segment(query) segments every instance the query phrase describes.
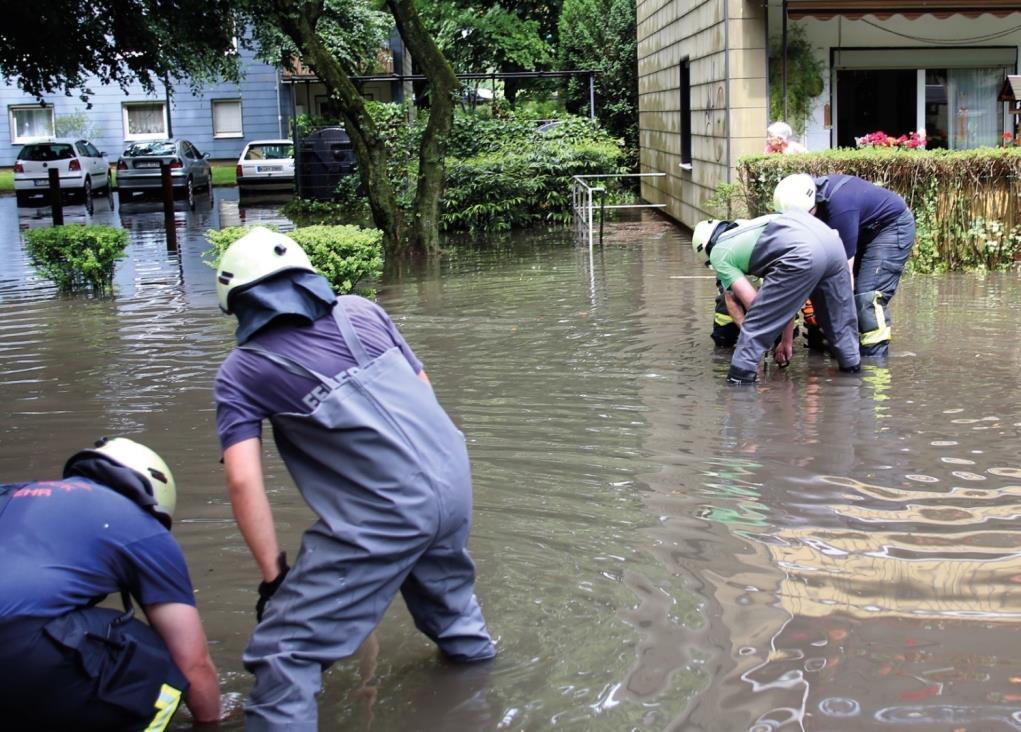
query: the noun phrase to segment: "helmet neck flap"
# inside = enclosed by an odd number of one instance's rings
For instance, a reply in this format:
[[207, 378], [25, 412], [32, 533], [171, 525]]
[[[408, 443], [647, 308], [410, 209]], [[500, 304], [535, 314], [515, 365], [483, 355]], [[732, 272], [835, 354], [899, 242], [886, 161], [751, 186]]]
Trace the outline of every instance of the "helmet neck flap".
[[326, 278], [316, 273], [300, 270], [288, 270], [233, 293], [231, 297], [231, 310], [238, 318], [238, 326], [235, 333], [237, 344], [242, 345], [267, 326], [281, 318], [296, 318], [303, 324], [310, 323], [331, 312], [336, 297]]

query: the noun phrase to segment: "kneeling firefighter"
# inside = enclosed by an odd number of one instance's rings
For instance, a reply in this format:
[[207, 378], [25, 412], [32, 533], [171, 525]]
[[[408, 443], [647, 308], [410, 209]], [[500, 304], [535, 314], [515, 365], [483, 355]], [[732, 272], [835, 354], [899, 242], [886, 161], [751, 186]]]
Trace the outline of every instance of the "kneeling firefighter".
[[774, 208], [778, 211], [800, 210], [809, 212], [837, 231], [843, 244], [852, 276], [860, 336], [860, 351], [862, 356], [886, 356], [892, 335], [889, 303], [895, 293], [905, 265], [911, 254], [915, 236], [915, 223], [913, 215], [902, 197], [891, 191], [855, 176], [835, 174], [814, 178], [807, 174], [793, 174], [780, 181], [774, 190]]
[[[490, 659], [496, 652], [474, 592], [476, 571], [467, 550], [472, 507], [470, 468], [465, 440], [436, 399], [422, 365], [384, 309], [357, 295], [336, 296], [299, 245], [286, 235], [258, 227], [228, 247], [217, 268], [217, 286], [221, 309], [238, 317], [237, 347], [221, 365], [215, 384], [217, 419], [228, 491], [241, 532], [262, 574], [256, 613], [259, 622], [242, 659], [256, 678], [245, 709], [247, 730], [317, 730], [317, 696], [324, 668], [355, 652], [380, 621], [391, 601], [399, 591], [417, 625], [450, 660], [466, 662]], [[263, 479], [261, 431], [264, 418], [271, 422], [276, 446], [296, 486], [319, 519], [304, 534], [294, 567], [290, 569], [279, 545]]]
[[[856, 340], [857, 325], [851, 295], [850, 276], [835, 232], [805, 212], [793, 211], [783, 215], [769, 215], [746, 221], [707, 220], [699, 223], [693, 232], [692, 245], [695, 255], [715, 270], [723, 286], [745, 309], [727, 380], [735, 384], [755, 384], [760, 360], [779, 337], [774, 353], [778, 365], [786, 365], [792, 357], [795, 315], [810, 296], [817, 316], [832, 335], [833, 351], [842, 371], [858, 371], [860, 362]], [[758, 290], [750, 283], [749, 276], [761, 277], [762, 283]]]
[[[7, 730], [129, 731], [165, 729], [183, 697], [197, 722], [216, 722], [220, 716], [219, 684], [194, 599], [194, 592], [181, 549], [168, 532], [177, 499], [173, 477], [163, 460], [150, 449], [127, 438], [102, 439], [94, 448], [78, 452], [66, 462], [62, 480], [0, 485], [0, 552], [6, 563], [0, 578], [0, 723]], [[124, 611], [95, 606], [110, 594], [120, 594]], [[140, 604], [150, 624], [134, 619], [131, 597]]]

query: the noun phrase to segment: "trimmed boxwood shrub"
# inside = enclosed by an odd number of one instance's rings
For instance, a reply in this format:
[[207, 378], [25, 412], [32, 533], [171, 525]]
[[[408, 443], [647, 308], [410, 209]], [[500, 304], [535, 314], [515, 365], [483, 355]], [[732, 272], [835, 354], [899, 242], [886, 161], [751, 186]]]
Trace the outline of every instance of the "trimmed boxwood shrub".
[[33, 265], [42, 276], [53, 281], [61, 292], [72, 292], [84, 289], [90, 289], [100, 295], [111, 290], [115, 264], [117, 260], [123, 258], [128, 239], [128, 231], [104, 225], [69, 224], [47, 228], [37, 228], [28, 230], [25, 235], [27, 252]]
[[[354, 291], [357, 285], [364, 280], [380, 276], [383, 266], [382, 231], [349, 225], [315, 225], [300, 228], [287, 232], [305, 251], [316, 270], [326, 277], [338, 294], [346, 294]], [[212, 259], [209, 263], [215, 267], [226, 249], [235, 241], [246, 234], [253, 226], [231, 227], [218, 230], [207, 230], [206, 237], [213, 247], [207, 254]]]
[[745, 214], [754, 216], [770, 211], [775, 184], [786, 175], [797, 172], [821, 175], [840, 172], [855, 175], [896, 191], [903, 196], [915, 215], [917, 230], [915, 251], [909, 266], [917, 272], [982, 269], [999, 270], [1015, 267], [1021, 251], [1021, 149], [1014, 148], [984, 148], [962, 151], [932, 150], [905, 150], [893, 148], [841, 149], [798, 155], [748, 156], [738, 162], [740, 185], [738, 190], [717, 191], [718, 198], [726, 198], [735, 217]]

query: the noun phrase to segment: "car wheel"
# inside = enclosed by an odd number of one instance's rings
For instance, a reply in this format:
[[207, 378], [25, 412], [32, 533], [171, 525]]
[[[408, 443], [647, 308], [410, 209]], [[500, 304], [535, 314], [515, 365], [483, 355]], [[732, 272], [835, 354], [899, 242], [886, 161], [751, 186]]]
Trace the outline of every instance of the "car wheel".
[[189, 209], [193, 211], [195, 210], [195, 188], [193, 179], [190, 176], [187, 180], [186, 189], [186, 196]]
[[93, 195], [91, 181], [90, 177], [86, 177], [84, 181], [81, 193], [82, 199], [86, 205], [90, 205]]

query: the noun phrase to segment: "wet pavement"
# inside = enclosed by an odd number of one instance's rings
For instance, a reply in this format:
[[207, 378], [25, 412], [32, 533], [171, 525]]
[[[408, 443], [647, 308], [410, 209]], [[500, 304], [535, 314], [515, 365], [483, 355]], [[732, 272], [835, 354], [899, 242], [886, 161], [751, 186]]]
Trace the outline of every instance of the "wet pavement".
[[[1021, 730], [1021, 554], [1021, 482], [1017, 273], [905, 278], [893, 303], [895, 341], [890, 361], [849, 377], [824, 358], [798, 350], [789, 369], [769, 372], [759, 388], [725, 387], [728, 354], [714, 351], [710, 339], [714, 282], [694, 261], [682, 231], [650, 216], [643, 221], [607, 226], [608, 240], [590, 254], [562, 232], [520, 234], [450, 251], [441, 261], [411, 264], [379, 285], [377, 294], [426, 365], [440, 399], [469, 439], [475, 482], [475, 522], [471, 549], [478, 566], [478, 593], [501, 654], [492, 664], [461, 669], [443, 663], [397, 601], [368, 647], [327, 671], [321, 705], [321, 729], [400, 730], [908, 730]], [[159, 203], [133, 203], [110, 211], [99, 198], [92, 221], [122, 225], [132, 233], [127, 258], [118, 265], [113, 298], [60, 297], [25, 259], [20, 231], [49, 224], [48, 209], [16, 209], [13, 198], [0, 198], [0, 472], [5, 481], [53, 477], [69, 454], [103, 434], [128, 434], [157, 448], [174, 470], [180, 492], [175, 534], [186, 552], [225, 691], [244, 692], [251, 682], [239, 659], [253, 625], [257, 573], [231, 517], [218, 458], [211, 387], [216, 368], [232, 346], [232, 321], [217, 310], [212, 269], [203, 262], [204, 229], [260, 221], [284, 224], [274, 203], [239, 206], [234, 190], [217, 189], [193, 211], [177, 210], [180, 248], [168, 252]], [[293, 553], [311, 517], [268, 444], [268, 483], [283, 545]], [[68, 207], [66, 221], [86, 219], [82, 207]]]

